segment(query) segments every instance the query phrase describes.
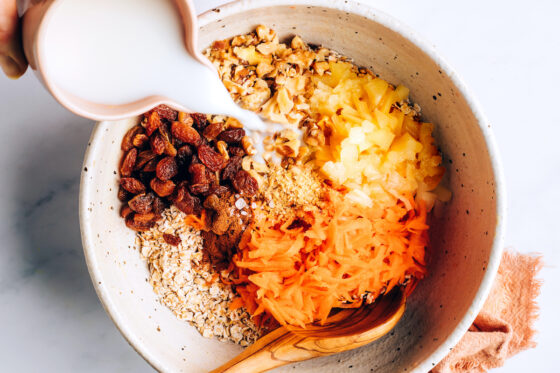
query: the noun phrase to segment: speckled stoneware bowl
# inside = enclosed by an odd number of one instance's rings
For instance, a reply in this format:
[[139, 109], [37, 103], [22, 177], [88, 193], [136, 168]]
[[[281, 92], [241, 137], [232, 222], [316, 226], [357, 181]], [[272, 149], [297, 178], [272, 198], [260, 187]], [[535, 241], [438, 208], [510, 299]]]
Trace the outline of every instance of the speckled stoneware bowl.
[[[293, 6], [290, 1], [256, 0], [233, 3], [200, 16], [200, 46], [204, 48], [214, 40], [249, 32], [259, 23], [268, 25], [286, 37], [297, 33], [310, 43], [322, 44], [354, 59], [357, 64], [369, 67], [385, 79], [395, 84], [401, 83], [410, 88], [411, 98], [422, 107], [425, 120], [436, 123], [436, 137], [445, 157], [444, 162], [448, 170], [446, 182], [453, 192], [453, 199], [432, 218], [429, 277], [420, 284], [409, 300], [405, 316], [391, 333], [378, 341], [356, 350], [298, 364], [298, 371], [321, 372], [339, 372], [343, 370], [387, 372], [426, 372], [446, 355], [459, 340], [478, 313], [489, 291], [500, 260], [504, 226], [505, 194], [496, 149], [489, 126], [476, 102], [453, 71], [429, 45], [395, 20], [369, 7], [348, 1], [304, 0]], [[123, 135], [137, 120], [99, 123], [93, 132], [85, 158], [81, 184], [80, 215], [84, 250], [93, 282], [104, 307], [130, 344], [157, 370], [172, 372], [203, 372], [220, 365], [240, 352], [241, 347], [201, 337], [193, 327], [176, 319], [169, 310], [160, 305], [146, 280], [148, 273], [146, 264], [133, 249], [134, 233], [126, 228], [118, 213], [120, 204], [116, 194], [118, 183], [117, 169], [121, 154], [119, 146]]]

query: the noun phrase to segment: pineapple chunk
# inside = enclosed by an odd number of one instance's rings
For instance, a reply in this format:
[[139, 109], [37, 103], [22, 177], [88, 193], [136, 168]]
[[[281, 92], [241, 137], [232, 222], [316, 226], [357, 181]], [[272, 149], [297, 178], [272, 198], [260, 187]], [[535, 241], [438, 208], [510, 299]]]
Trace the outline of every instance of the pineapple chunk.
[[[382, 178], [382, 174], [378, 168], [373, 164], [367, 164], [370, 163], [366, 161], [366, 163], [363, 168], [363, 176], [369, 181], [379, 180]], [[371, 158], [366, 159], [370, 161]]]
[[345, 168], [343, 164], [339, 162], [328, 161], [322, 166], [320, 170], [325, 177], [339, 185], [342, 185], [346, 180], [346, 172]]
[[355, 100], [355, 106], [360, 115], [367, 120], [372, 121], [373, 117], [372, 113], [369, 109], [367, 102], [357, 99], [359, 100]]
[[394, 141], [390, 148], [389, 152], [387, 156], [389, 160], [393, 161], [395, 163], [405, 161], [411, 161], [416, 159], [417, 154], [421, 151], [423, 147], [421, 143], [417, 141], [409, 134], [405, 133]]
[[377, 78], [372, 80], [365, 84], [364, 88], [367, 93], [370, 103], [371, 107], [374, 108], [379, 104], [389, 86], [387, 82], [381, 79]]
[[372, 144], [366, 140], [366, 135], [363, 128], [361, 127], [354, 127], [349, 130], [348, 138], [351, 144], [357, 145], [360, 153], [370, 148]]
[[394, 120], [393, 123], [394, 126], [393, 131], [395, 134], [399, 135], [403, 132], [402, 131], [404, 120], [404, 113], [399, 110], [393, 110], [390, 114]]
[[374, 113], [378, 124], [381, 129], [387, 129], [395, 133], [398, 126], [398, 122], [397, 118], [393, 115], [385, 113], [376, 108]]
[[387, 151], [391, 145], [395, 137], [395, 136], [388, 128], [383, 128], [368, 134], [368, 141], [373, 145], [379, 147], [383, 151]]
[[409, 89], [406, 87], [402, 85], [399, 85], [395, 90], [395, 95], [397, 99], [397, 101], [406, 101], [409, 95]]
[[404, 116], [403, 126], [403, 130], [407, 132], [411, 135], [417, 140], [419, 139], [420, 133], [420, 123], [408, 116]]
[[378, 106], [380, 111], [387, 114], [390, 112], [391, 108], [398, 100], [394, 90], [390, 87], [381, 102]]
[[376, 127], [372, 122], [368, 120], [364, 120], [361, 125], [365, 133], [368, 134], [372, 132], [376, 129]]
[[350, 192], [346, 194], [345, 198], [350, 201], [364, 207], [370, 207], [374, 204], [373, 203], [372, 199], [365, 193], [359, 189], [354, 189], [350, 191]]
[[347, 62], [333, 62], [329, 63], [332, 76], [334, 80], [338, 83], [345, 79], [355, 76], [352, 71], [353, 69], [353, 65]]
[[346, 138], [348, 139], [343, 140], [341, 144], [340, 159], [344, 164], [350, 167], [355, 166], [354, 163], [358, 161], [359, 151], [357, 146], [351, 142], [350, 138]]
[[325, 74], [321, 76], [321, 81], [326, 84], [333, 88], [337, 86], [342, 79], [349, 78], [352, 74], [352, 66], [350, 63], [342, 62], [329, 62], [329, 68], [330, 74]]

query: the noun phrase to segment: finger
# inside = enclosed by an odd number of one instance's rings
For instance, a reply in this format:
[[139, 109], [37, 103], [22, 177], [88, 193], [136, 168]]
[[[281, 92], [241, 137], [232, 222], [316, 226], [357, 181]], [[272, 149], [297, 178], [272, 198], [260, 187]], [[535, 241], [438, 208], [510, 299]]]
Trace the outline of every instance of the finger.
[[21, 28], [17, 11], [16, 0], [0, 0], [0, 66], [6, 75], [11, 78], [17, 78], [25, 73], [27, 66], [27, 62], [22, 49], [21, 36]]

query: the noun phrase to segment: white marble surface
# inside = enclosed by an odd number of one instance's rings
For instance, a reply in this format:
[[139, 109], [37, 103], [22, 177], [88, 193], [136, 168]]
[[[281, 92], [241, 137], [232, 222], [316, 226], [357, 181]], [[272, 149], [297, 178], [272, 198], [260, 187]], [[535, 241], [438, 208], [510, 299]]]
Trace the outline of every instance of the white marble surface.
[[[43, 89], [29, 71], [22, 79], [13, 82], [0, 75], [0, 236], [3, 242], [0, 263], [0, 359], [3, 371], [18, 372], [143, 372], [152, 370], [124, 340], [105, 313], [96, 296], [87, 273], [80, 241], [77, 209], [80, 168], [92, 123], [66, 112]], [[462, 76], [481, 102], [493, 126], [501, 152], [508, 186], [509, 209], [506, 245], [522, 252], [541, 252], [547, 264], [541, 273], [544, 283], [539, 301], [542, 314], [536, 325], [538, 347], [520, 354], [494, 372], [554, 372], [560, 365], [557, 337], [560, 333], [559, 238], [555, 221], [558, 217], [560, 178], [560, 122], [557, 106], [560, 81], [560, 23], [557, 18], [560, 3], [554, 0], [531, 2], [514, 0], [454, 2], [443, 0], [378, 0], [369, 2], [410, 25], [432, 42]], [[195, 0], [200, 12], [220, 4], [222, 0]]]

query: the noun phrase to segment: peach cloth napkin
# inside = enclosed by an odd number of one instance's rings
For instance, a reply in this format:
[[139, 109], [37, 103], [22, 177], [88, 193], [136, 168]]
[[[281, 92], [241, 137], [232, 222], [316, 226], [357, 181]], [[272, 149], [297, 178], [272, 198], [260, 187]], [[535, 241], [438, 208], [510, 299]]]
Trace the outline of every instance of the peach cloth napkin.
[[535, 299], [539, 292], [541, 282], [535, 278], [542, 265], [542, 258], [538, 256], [505, 252], [503, 256], [493, 288], [481, 311], [468, 331], [453, 350], [431, 371], [435, 373], [480, 373], [485, 372], [489, 369], [502, 366], [506, 359], [525, 349], [536, 347], [533, 338], [535, 332], [532, 325], [538, 315], [538, 309]]

